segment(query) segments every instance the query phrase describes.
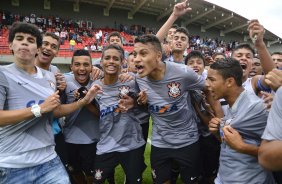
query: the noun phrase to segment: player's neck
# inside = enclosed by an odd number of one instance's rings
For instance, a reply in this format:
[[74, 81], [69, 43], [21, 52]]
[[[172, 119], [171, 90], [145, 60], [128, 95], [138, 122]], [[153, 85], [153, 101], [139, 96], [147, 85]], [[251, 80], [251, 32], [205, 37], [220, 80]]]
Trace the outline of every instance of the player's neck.
[[37, 73], [36, 66], [35, 68], [34, 61], [28, 61], [15, 59], [15, 63], [17, 67], [23, 70], [29, 74], [33, 74]]
[[239, 86], [241, 87], [237, 86], [235, 87], [229, 90], [231, 91], [228, 92], [228, 96], [225, 98], [230, 107], [232, 107], [235, 102], [240, 95], [244, 90], [245, 89], [241, 86]]
[[115, 84], [118, 80], [118, 75], [105, 75], [103, 79], [101, 80], [104, 85], [110, 85]]
[[181, 62], [179, 63], [183, 62], [184, 59], [183, 54], [185, 52], [174, 52], [173, 55], [174, 62]]
[[45, 70], [49, 70], [49, 68], [51, 64], [52, 63], [43, 63], [39, 62], [39, 61], [36, 57], [35, 61], [35, 65], [39, 67], [40, 68], [44, 69]]
[[159, 66], [155, 68], [148, 76], [150, 80], [159, 81], [157, 80], [162, 80], [164, 78], [166, 70], [166, 64], [163, 62], [159, 62], [158, 65]]

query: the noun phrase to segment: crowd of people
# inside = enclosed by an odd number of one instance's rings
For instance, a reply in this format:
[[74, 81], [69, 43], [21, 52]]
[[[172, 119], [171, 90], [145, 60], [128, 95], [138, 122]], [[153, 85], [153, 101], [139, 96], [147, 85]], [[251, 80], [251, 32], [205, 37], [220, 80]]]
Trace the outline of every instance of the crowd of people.
[[[128, 26], [123, 24], [117, 25], [116, 20], [114, 24], [115, 26], [111, 28], [94, 28], [93, 23], [87, 25], [87, 20], [80, 20], [76, 21], [72, 19], [65, 19], [61, 17], [53, 15], [47, 16], [42, 15], [38, 16], [32, 12], [30, 15], [22, 15], [17, 13], [13, 13], [6, 11], [0, 11], [0, 35], [7, 30], [12, 23], [17, 21], [31, 23], [37, 25], [42, 33], [48, 32], [52, 32], [60, 37], [60, 41], [61, 45], [66, 45], [68, 50], [73, 52], [75, 48], [80, 49], [85, 49], [94, 52], [102, 52], [102, 50], [106, 45], [107, 35], [114, 31], [118, 31], [122, 36], [122, 41], [123, 45], [133, 46], [135, 38], [140, 35], [145, 34], [155, 34], [156, 30], [155, 29], [142, 26], [138, 25], [134, 25]], [[236, 40], [228, 42], [221, 40], [217, 38], [202, 38], [197, 35], [189, 35], [189, 49], [186, 51], [189, 52], [192, 50], [199, 50], [205, 54], [212, 56], [213, 53], [223, 53], [227, 56], [230, 56], [231, 51], [240, 43]]]
[[152, 123], [150, 162], [153, 183], [159, 184], [176, 183], [179, 176], [183, 183], [188, 184], [258, 183], [265, 184], [282, 183], [282, 137], [281, 114], [282, 82], [282, 51], [270, 54], [263, 40], [265, 30], [258, 20], [251, 20], [248, 25], [249, 37], [256, 37], [253, 47], [249, 43], [235, 44], [229, 58], [221, 51], [208, 56], [197, 49], [185, 54], [189, 45], [189, 34], [186, 28], [173, 25], [178, 18], [192, 10], [185, 1], [175, 5], [172, 13], [156, 35], [150, 34], [138, 36], [134, 41], [134, 48], [131, 53], [124, 51], [120, 32], [112, 32], [107, 35], [106, 45], [102, 50], [102, 55], [98, 63], [93, 64], [89, 51], [84, 49], [74, 50], [70, 66], [71, 72], [62, 74], [58, 68], [50, 63], [59, 51], [61, 40], [59, 36], [51, 32], [41, 33], [36, 25], [24, 22], [15, 22], [9, 31], [8, 43], [13, 55], [14, 63], [0, 67], [0, 184], [28, 183], [89, 184], [98, 184], [106, 182], [115, 183], [114, 174], [116, 166], [120, 164], [125, 174], [125, 184], [142, 183], [142, 174], [147, 166], [144, 161], [144, 155], [150, 119]]

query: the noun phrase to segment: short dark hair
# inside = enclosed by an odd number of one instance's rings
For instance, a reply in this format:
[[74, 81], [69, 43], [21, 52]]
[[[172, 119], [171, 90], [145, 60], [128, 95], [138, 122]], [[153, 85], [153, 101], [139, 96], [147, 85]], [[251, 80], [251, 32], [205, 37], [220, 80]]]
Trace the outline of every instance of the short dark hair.
[[242, 86], [243, 71], [241, 65], [240, 67], [240, 63], [236, 60], [232, 58], [230, 58], [226, 61], [220, 61], [214, 62], [211, 66], [210, 64], [210, 69], [217, 70], [223, 78], [223, 79], [227, 80], [226, 79], [231, 77], [234, 78], [235, 81], [238, 86]]
[[236, 47], [235, 48], [232, 52], [232, 58], [234, 53], [234, 52], [240, 49], [246, 49], [252, 52], [253, 56], [255, 56], [255, 51], [251, 45], [247, 43], [242, 43], [240, 44]]
[[215, 52], [212, 56], [213, 61], [215, 57], [219, 55], [223, 56], [225, 59], [223, 60], [226, 60], [227, 59], [225, 54], [224, 53], [216, 52], [216, 54]]
[[160, 41], [155, 35], [149, 34], [148, 35], [144, 35], [140, 36], [135, 39], [135, 43], [140, 43], [148, 45], [147, 44], [149, 43], [158, 51], [162, 52], [161, 42]]
[[176, 33], [179, 32], [180, 33], [184, 33], [189, 39], [189, 31], [184, 27], [179, 27], [176, 29]]
[[40, 32], [37, 26], [33, 25], [34, 24], [20, 22], [16, 22], [14, 23], [13, 23], [11, 28], [9, 32], [8, 42], [11, 43], [12, 43], [15, 37], [16, 33], [22, 33], [29, 34], [35, 37], [36, 37], [36, 41], [37, 45], [38, 48], [42, 46], [42, 37]]
[[271, 55], [271, 56], [274, 55], [282, 55], [282, 52], [273, 52]]
[[202, 60], [204, 64], [205, 67], [205, 60], [203, 54], [201, 52], [197, 51], [193, 50], [195, 51], [192, 51], [186, 56], [185, 61], [184, 59], [186, 66], [188, 62], [188, 61], [192, 59], [193, 58], [198, 58]]
[[56, 40], [57, 40], [58, 44], [58, 49], [60, 46], [60, 37], [55, 34], [51, 32], [47, 32], [43, 34], [43, 39], [46, 35], [47, 38], [47, 36], [51, 37]]
[[92, 63], [92, 61], [91, 56], [89, 52], [89, 51], [82, 49], [78, 49], [80, 50], [75, 50], [72, 57], [71, 62], [72, 65], [73, 63], [75, 55], [76, 56], [88, 56], [90, 59], [91, 65]]
[[177, 24], [173, 24], [170, 28], [171, 29], [172, 28], [177, 29], [179, 26]]
[[105, 51], [110, 50], [108, 49], [113, 49], [117, 50], [120, 54], [121, 61], [123, 61], [124, 57], [124, 49], [118, 45], [114, 44], [111, 44], [107, 46], [103, 49], [101, 59], [102, 62], [104, 55]]
[[119, 32], [113, 31], [115, 32], [112, 32], [108, 35], [107, 40], [108, 44], [110, 40], [110, 38], [115, 36], [119, 38], [121, 41], [122, 43], [122, 38]]

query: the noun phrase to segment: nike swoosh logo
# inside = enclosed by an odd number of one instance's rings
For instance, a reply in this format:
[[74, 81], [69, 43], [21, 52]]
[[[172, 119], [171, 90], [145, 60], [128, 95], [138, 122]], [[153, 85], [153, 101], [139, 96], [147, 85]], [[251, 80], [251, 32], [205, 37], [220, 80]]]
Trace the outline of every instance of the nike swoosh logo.
[[17, 84], [21, 86], [26, 85], [29, 83], [23, 82], [17, 82]]
[[71, 93], [75, 91], [76, 89], [72, 90], [70, 90], [69, 93]]

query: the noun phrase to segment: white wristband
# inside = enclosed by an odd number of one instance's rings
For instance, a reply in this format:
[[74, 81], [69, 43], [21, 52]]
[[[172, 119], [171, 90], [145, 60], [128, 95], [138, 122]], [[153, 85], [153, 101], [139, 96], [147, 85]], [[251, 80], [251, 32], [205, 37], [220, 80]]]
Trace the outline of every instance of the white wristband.
[[40, 107], [38, 104], [34, 104], [36, 105], [32, 105], [31, 110], [31, 111], [35, 117], [41, 117], [42, 116], [41, 112], [41, 108]]

